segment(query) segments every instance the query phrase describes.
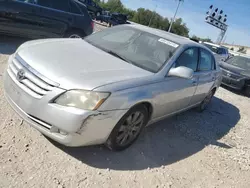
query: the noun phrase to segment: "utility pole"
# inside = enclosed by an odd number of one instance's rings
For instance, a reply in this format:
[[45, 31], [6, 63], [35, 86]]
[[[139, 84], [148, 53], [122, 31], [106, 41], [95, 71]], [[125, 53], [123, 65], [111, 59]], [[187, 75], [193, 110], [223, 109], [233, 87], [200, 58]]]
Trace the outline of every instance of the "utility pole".
[[156, 12], [157, 5], [157, 3], [150, 19], [148, 27], [150, 27], [152, 19], [154, 15], [155, 10]]
[[168, 32], [170, 32], [172, 27], [173, 22], [175, 21], [175, 18], [179, 8], [181, 2], [185, 0], [177, 0], [179, 1], [177, 7], [177, 8], [174, 15], [173, 19], [171, 21], [170, 26], [168, 30]]

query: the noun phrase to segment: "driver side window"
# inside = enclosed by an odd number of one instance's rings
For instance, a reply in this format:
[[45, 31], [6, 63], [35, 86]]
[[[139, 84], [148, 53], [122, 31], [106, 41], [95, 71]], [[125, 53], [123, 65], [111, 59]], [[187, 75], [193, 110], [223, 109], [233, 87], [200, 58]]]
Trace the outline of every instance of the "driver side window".
[[195, 72], [197, 71], [198, 59], [198, 48], [194, 47], [196, 48], [190, 48], [184, 51], [179, 57], [176, 61], [175, 64], [175, 68], [180, 67], [178, 66], [183, 66], [191, 69]]

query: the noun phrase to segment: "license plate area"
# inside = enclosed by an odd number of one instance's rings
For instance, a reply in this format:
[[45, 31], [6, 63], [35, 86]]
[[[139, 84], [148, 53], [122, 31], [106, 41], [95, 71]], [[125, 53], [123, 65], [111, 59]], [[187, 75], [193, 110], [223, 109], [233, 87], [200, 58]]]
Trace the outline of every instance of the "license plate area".
[[232, 82], [233, 81], [229, 78], [225, 77], [223, 77], [223, 82], [226, 84], [231, 84]]
[[11, 98], [15, 103], [19, 103], [21, 98], [21, 94], [19, 90], [11, 83], [8, 84], [9, 90], [9, 92], [8, 93]]
[[17, 85], [16, 81], [12, 80], [12, 78], [7, 74], [4, 83], [4, 85], [6, 93], [14, 103], [18, 106], [23, 110], [27, 112], [27, 109], [28, 111], [31, 103], [32, 105], [32, 98], [24, 91]]

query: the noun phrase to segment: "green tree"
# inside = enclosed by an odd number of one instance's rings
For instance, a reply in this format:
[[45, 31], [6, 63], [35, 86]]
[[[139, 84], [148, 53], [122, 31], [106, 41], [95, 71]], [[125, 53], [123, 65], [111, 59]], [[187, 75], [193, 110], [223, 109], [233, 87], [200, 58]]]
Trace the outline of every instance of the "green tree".
[[190, 38], [204, 42], [209, 42], [213, 43], [213, 41], [209, 38], [202, 38], [198, 37], [195, 35], [194, 35]]
[[122, 13], [126, 15], [127, 15], [129, 20], [132, 20], [134, 16], [136, 13], [136, 11], [130, 9], [124, 8]]
[[106, 4], [105, 2], [105, 7], [103, 7], [112, 12], [116, 12], [123, 13], [124, 7], [121, 1], [119, 0], [108, 0]]
[[132, 21], [136, 22], [136, 23], [151, 27], [161, 29], [166, 31], [169, 26], [169, 20], [167, 18], [163, 18], [162, 16], [155, 12], [153, 12], [147, 9], [141, 8], [139, 8], [136, 13], [135, 13], [133, 18]]
[[171, 32], [176, 34], [179, 35], [186, 37], [189, 37], [189, 30], [186, 25], [185, 22], [184, 24], [181, 18], [179, 18], [175, 20], [172, 26], [171, 31]]
[[[167, 31], [170, 25], [168, 18], [165, 18], [161, 16], [161, 15], [154, 11], [154, 12], [148, 9], [140, 8], [135, 11], [127, 8], [122, 4], [121, 0], [108, 0], [106, 3], [102, 0], [96, 0], [94, 1], [100, 5], [104, 10], [107, 10], [111, 12], [116, 12], [128, 15], [128, 19], [139, 24], [140, 24]], [[186, 25], [181, 18], [179, 18], [173, 23], [171, 31], [172, 32], [179, 35], [187, 37], [189, 36], [189, 30]]]

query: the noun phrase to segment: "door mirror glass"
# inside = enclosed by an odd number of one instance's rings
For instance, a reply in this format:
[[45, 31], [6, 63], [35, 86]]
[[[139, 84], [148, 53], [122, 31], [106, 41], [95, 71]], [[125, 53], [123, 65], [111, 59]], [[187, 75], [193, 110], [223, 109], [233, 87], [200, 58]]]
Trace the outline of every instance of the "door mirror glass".
[[182, 66], [180, 66], [176, 68], [171, 68], [169, 71], [168, 76], [180, 77], [181, 78], [190, 79], [193, 77], [194, 71], [192, 69]]

